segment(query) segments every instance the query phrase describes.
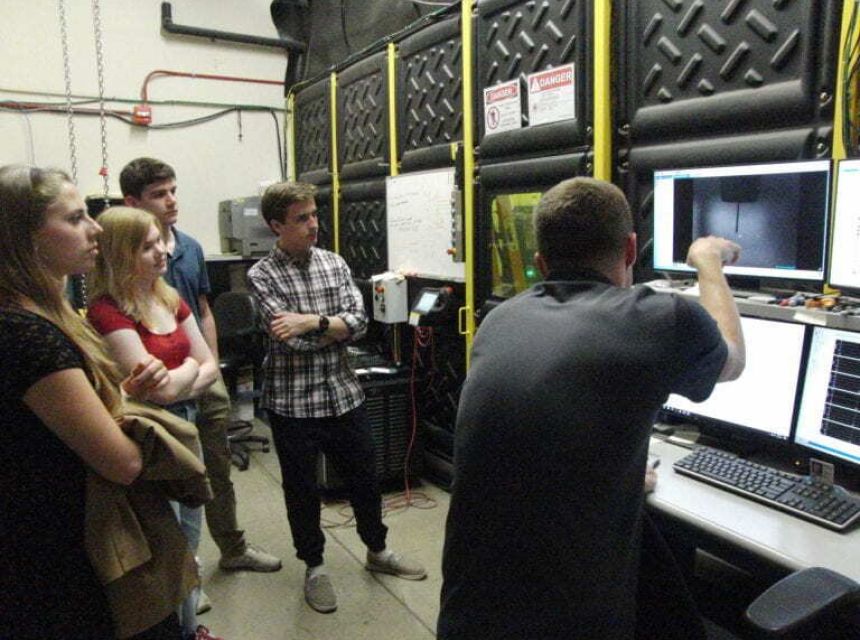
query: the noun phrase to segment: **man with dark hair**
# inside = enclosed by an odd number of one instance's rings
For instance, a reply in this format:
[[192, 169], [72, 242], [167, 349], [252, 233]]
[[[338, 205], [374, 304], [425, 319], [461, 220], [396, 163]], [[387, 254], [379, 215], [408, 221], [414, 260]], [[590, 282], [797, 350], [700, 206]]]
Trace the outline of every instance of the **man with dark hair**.
[[[120, 173], [120, 184], [126, 205], [148, 210], [160, 221], [168, 257], [168, 268], [165, 278], [190, 306], [208, 346], [217, 360], [218, 356], [216, 325], [207, 297], [210, 288], [202, 247], [194, 238], [176, 229], [178, 217], [178, 203], [175, 171], [161, 160], [143, 157], [129, 162]], [[221, 553], [219, 565], [224, 570], [277, 571], [282, 567], [279, 559], [246, 542], [244, 532], [238, 528], [235, 491], [230, 477], [231, 459], [227, 436], [230, 413], [230, 400], [223, 380], [219, 374], [218, 379], [198, 401], [198, 426], [204, 459], [215, 497], [204, 507], [209, 530]]]
[[535, 261], [545, 280], [489, 312], [475, 338], [470, 369], [461, 394], [455, 432], [454, 479], [443, 558], [443, 583], [438, 630], [440, 640], [510, 638], [631, 640], [634, 636], [643, 487], [650, 430], [660, 406], [673, 391], [699, 402], [707, 397], [718, 380], [736, 379], [744, 367], [744, 349], [739, 318], [721, 267], [738, 259], [739, 246], [715, 237], [699, 239], [689, 248], [688, 263], [698, 270], [702, 304], [631, 285], [637, 244], [629, 208], [622, 191], [608, 183], [586, 177], [561, 182], [544, 195], [533, 214], [538, 247]]
[[317, 455], [322, 450], [348, 486], [360, 538], [368, 548], [365, 568], [416, 581], [427, 577], [424, 568], [385, 548], [387, 529], [381, 518], [381, 498], [377, 480], [371, 428], [364, 406], [364, 393], [346, 356], [346, 343], [365, 334], [367, 321], [361, 297], [345, 261], [336, 254], [316, 247], [318, 224], [314, 185], [299, 183], [282, 183], [269, 186], [261, 200], [261, 213], [278, 238], [271, 252], [250, 269], [247, 277], [258, 300], [269, 339], [262, 401], [269, 414], [274, 442], [281, 469], [287, 513], [297, 557], [306, 564], [304, 591], [306, 600], [313, 609], [325, 613], [337, 609], [336, 595], [323, 563], [325, 538], [320, 526], [320, 498], [316, 478]]

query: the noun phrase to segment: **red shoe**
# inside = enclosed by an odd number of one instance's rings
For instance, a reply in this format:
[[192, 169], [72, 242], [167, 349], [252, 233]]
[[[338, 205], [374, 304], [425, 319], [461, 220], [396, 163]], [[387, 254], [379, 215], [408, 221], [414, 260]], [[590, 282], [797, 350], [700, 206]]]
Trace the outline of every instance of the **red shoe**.
[[224, 640], [223, 638], [213, 635], [207, 627], [202, 625], [198, 625], [195, 636], [195, 640]]

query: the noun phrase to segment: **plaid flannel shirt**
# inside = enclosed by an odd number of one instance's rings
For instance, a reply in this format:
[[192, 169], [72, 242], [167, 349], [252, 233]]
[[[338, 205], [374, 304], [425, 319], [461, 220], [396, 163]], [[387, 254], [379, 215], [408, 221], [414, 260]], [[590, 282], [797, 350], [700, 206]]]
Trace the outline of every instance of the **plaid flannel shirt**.
[[338, 254], [312, 247], [307, 261], [297, 260], [275, 246], [267, 256], [255, 264], [248, 272], [248, 280], [259, 303], [261, 317], [268, 339], [263, 387], [262, 406], [282, 416], [298, 418], [317, 418], [339, 416], [359, 406], [364, 401], [364, 393], [347, 359], [346, 341], [319, 346], [320, 333], [312, 332], [284, 341], [274, 337], [269, 326], [278, 311], [339, 317], [347, 326], [355, 340], [366, 332], [367, 320], [361, 294], [355, 285], [347, 263]]

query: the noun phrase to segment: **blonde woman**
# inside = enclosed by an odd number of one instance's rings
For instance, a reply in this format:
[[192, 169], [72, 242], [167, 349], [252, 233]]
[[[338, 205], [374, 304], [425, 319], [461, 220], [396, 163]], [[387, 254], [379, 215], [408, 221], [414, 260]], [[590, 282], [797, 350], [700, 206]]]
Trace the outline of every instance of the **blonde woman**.
[[[156, 218], [144, 210], [127, 207], [114, 207], [105, 211], [98, 219], [103, 231], [100, 251], [90, 283], [92, 300], [88, 312], [89, 320], [104, 337], [122, 372], [130, 373], [141, 359], [149, 355], [163, 363], [168, 373], [166, 383], [151, 392], [147, 399], [162, 405], [190, 422], [194, 422], [197, 407], [193, 401], [217, 379], [218, 364], [208, 347], [188, 306], [162, 278], [167, 268], [167, 254]], [[177, 503], [175, 509], [191, 551], [196, 554], [201, 535], [202, 507], [186, 507]], [[180, 621], [187, 636], [197, 631], [196, 612], [199, 589], [195, 590], [180, 608]]]
[[[71, 307], [65, 297], [66, 276], [90, 271], [98, 253], [99, 225], [90, 218], [80, 194], [64, 172], [17, 165], [0, 167], [0, 360], [6, 372], [0, 377], [0, 638], [70, 638], [107, 639], [116, 637], [106, 597], [85, 550], [85, 480], [88, 469], [115, 483], [131, 484], [141, 472], [141, 451], [122, 431], [114, 418], [120, 414], [119, 374], [106, 353], [100, 338]], [[165, 367], [149, 356], [135, 361], [136, 375], [121, 382], [130, 395], [158, 394], [166, 379]]]
[[88, 314], [95, 327], [103, 334], [120, 369], [125, 372], [131, 372], [141, 358], [149, 354], [163, 361], [169, 372], [168, 382], [150, 395], [150, 401], [175, 408], [190, 405], [186, 401], [197, 397], [216, 380], [218, 365], [207, 346], [188, 306], [174, 289], [165, 283], [162, 277], [167, 267], [167, 254], [156, 219], [144, 210], [126, 207], [114, 207], [104, 212], [98, 219], [104, 230], [101, 242], [101, 250], [90, 282], [92, 302]]

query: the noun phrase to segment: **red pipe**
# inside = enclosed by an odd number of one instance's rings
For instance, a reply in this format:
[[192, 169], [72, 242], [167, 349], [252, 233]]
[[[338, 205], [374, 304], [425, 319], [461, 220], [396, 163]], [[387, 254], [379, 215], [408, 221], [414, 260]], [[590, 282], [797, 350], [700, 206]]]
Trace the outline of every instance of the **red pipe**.
[[141, 98], [145, 104], [148, 100], [148, 96], [147, 85], [152, 78], [158, 76], [166, 76], [196, 78], [212, 80], [253, 83], [278, 85], [283, 86], [284, 82], [279, 80], [277, 81], [242, 77], [197, 73], [193, 73], [156, 69], [149, 73], [144, 80], [141, 90]]

